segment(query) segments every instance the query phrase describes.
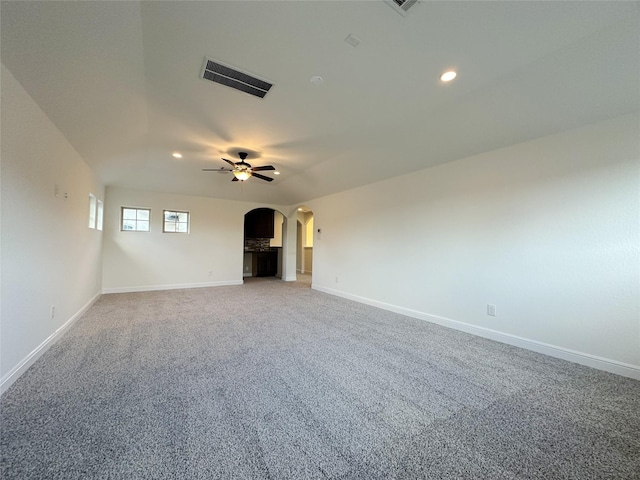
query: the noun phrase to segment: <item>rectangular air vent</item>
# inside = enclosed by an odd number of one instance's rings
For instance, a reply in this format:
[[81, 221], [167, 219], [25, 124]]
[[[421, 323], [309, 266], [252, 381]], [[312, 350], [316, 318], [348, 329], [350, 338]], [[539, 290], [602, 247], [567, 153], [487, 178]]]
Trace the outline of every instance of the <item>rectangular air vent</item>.
[[263, 99], [273, 85], [273, 84], [248, 74], [209, 58], [205, 58], [205, 62], [201, 74], [201, 78], [230, 87], [261, 98]]
[[387, 4], [391, 6], [394, 10], [403, 16], [405, 16], [408, 14], [408, 10], [416, 4], [418, 3], [418, 0], [384, 0]]

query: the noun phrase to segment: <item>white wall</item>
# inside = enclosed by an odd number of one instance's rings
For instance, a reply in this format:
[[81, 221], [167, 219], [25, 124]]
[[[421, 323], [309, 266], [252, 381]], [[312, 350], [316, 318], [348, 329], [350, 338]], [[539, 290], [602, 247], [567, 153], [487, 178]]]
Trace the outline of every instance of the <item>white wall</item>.
[[313, 239], [314, 225], [313, 214], [308, 212], [305, 216], [307, 220], [305, 227], [305, 247], [313, 247]]
[[274, 211], [274, 237], [270, 241], [270, 247], [283, 247], [283, 231], [284, 215], [278, 211]]
[[[1, 213], [2, 217], [1, 250], [0, 382], [2, 392], [57, 339], [60, 333], [96, 299], [101, 290], [101, 256], [102, 232], [88, 228], [89, 192], [99, 199], [104, 199], [104, 190], [87, 165], [10, 73], [3, 64], [1, 74], [2, 89], [1, 188]], [[55, 316], [51, 319], [50, 308], [55, 304]], [[56, 183], [59, 187], [59, 197], [54, 196]]]
[[[305, 203], [313, 210], [318, 225], [322, 225], [322, 237], [314, 242], [314, 288], [601, 368], [640, 378], [640, 332], [639, 121], [635, 114], [475, 156]], [[497, 306], [496, 317], [486, 315], [488, 302]]]
[[[266, 205], [201, 197], [148, 192], [112, 187], [108, 187], [106, 192], [103, 264], [103, 288], [105, 293], [240, 284], [243, 280], [244, 234], [244, 216], [247, 211]], [[122, 206], [151, 208], [151, 232], [120, 232], [120, 210]], [[162, 211], [172, 209], [190, 212], [190, 234], [162, 233]], [[277, 206], [267, 205], [277, 210]]]

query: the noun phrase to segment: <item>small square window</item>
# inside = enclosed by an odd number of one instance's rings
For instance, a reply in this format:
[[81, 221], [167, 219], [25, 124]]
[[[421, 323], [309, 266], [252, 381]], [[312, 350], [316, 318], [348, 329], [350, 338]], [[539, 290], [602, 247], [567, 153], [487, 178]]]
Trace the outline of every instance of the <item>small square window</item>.
[[121, 226], [121, 231], [142, 231], [146, 232], [150, 231], [150, 209], [135, 208], [129, 207], [122, 207]]
[[177, 211], [171, 211], [165, 210], [164, 212], [163, 233], [189, 233], [189, 212]]

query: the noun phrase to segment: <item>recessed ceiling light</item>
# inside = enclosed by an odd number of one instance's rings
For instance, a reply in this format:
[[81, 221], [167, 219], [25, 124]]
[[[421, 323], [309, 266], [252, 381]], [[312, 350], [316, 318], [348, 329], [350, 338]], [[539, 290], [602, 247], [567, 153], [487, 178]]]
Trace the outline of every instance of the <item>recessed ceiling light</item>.
[[442, 74], [440, 78], [443, 82], [448, 82], [456, 78], [457, 74], [455, 71], [451, 70]]
[[182, 158], [182, 154], [179, 153], [179, 152], [175, 152], [171, 155], [175, 158]]
[[273, 174], [276, 175], [280, 175], [280, 172], [278, 171], [274, 171]]

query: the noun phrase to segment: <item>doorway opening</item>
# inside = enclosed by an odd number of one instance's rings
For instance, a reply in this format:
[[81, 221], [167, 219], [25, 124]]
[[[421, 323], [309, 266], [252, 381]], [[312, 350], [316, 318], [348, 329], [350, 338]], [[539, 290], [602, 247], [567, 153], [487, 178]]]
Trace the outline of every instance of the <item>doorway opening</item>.
[[243, 278], [252, 277], [273, 277], [282, 278], [283, 272], [283, 243], [286, 220], [281, 212], [268, 208], [257, 208], [246, 213], [244, 219], [244, 241]]
[[296, 274], [299, 281], [311, 284], [312, 279], [313, 261], [314, 229], [314, 216], [312, 211], [308, 208], [304, 206], [300, 206], [297, 210], [296, 215], [297, 224], [296, 233]]

